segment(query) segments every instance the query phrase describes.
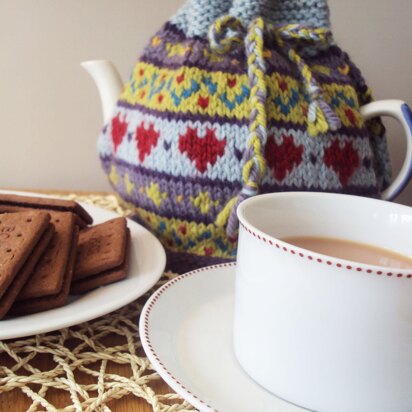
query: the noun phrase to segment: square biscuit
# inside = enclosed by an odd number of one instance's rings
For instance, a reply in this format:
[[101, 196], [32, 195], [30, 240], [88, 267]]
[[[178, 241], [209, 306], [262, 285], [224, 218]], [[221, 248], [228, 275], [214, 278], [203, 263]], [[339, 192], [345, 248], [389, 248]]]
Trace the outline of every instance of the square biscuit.
[[30, 211], [19, 213], [9, 213], [0, 215], [0, 298], [2, 297], [32, 252], [33, 249], [38, 242], [49, 225], [50, 220], [50, 216], [47, 212], [37, 211]]
[[[0, 204], [0, 214], [5, 213], [11, 213], [28, 211], [33, 210], [39, 210], [35, 208], [27, 206], [20, 206], [5, 204]], [[84, 228], [87, 227], [87, 223], [78, 215], [77, 214], [73, 214], [75, 222], [75, 224], [79, 226], [80, 228]], [[52, 209], [42, 208], [41, 210], [43, 210], [49, 213], [55, 212], [58, 213], [74, 213], [69, 211], [65, 212], [59, 212], [55, 211]]]
[[57, 308], [63, 306], [67, 303], [71, 284], [76, 254], [76, 250], [78, 238], [78, 228], [76, 225], [75, 227], [71, 241], [70, 257], [69, 257], [61, 289], [57, 294], [53, 295], [35, 298], [19, 301], [14, 303], [9, 312], [10, 315], [26, 315]]
[[85, 278], [72, 281], [70, 293], [73, 294], [81, 294], [102, 286], [104, 286], [121, 280], [127, 277], [129, 265], [129, 259], [131, 244], [131, 239], [130, 232], [128, 229], [126, 247], [125, 254], [123, 262], [119, 266]]
[[51, 221], [55, 229], [54, 235], [45, 252], [37, 264], [30, 279], [23, 288], [17, 298], [17, 301], [57, 294], [61, 289], [71, 251], [73, 234], [75, 223], [74, 215], [70, 212], [62, 212], [50, 211]]
[[127, 224], [125, 218], [119, 217], [85, 229], [80, 232], [77, 255], [73, 279], [77, 280], [86, 278], [117, 267], [123, 263], [124, 259], [127, 240]]
[[34, 247], [32, 252], [3, 295], [0, 299], [0, 319], [2, 319], [7, 313], [15, 301], [17, 296], [32, 274], [35, 266], [43, 254], [54, 234], [54, 227], [50, 223], [48, 228]]
[[60, 211], [68, 211], [74, 213], [79, 219], [80, 226], [86, 226], [93, 223], [93, 219], [85, 209], [79, 204], [73, 200], [69, 200], [50, 198], [8, 194], [0, 194], [0, 210], [10, 211], [10, 208], [7, 210], [7, 207], [13, 206], [34, 209], [42, 209]]

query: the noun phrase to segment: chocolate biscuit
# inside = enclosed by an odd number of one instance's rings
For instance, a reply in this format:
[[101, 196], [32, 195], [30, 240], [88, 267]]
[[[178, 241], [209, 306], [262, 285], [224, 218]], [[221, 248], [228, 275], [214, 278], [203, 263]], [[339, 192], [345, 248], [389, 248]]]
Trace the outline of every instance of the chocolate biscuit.
[[75, 201], [59, 199], [38, 197], [7, 194], [0, 194], [0, 206], [4, 207], [9, 206], [13, 206], [37, 209], [42, 209], [60, 211], [68, 211], [73, 213], [78, 216], [84, 225], [92, 224], [93, 220], [86, 210]]
[[63, 306], [67, 303], [73, 272], [76, 255], [76, 249], [78, 238], [78, 227], [76, 226], [74, 230], [71, 245], [71, 250], [61, 290], [57, 294], [53, 295], [29, 299], [17, 302], [14, 303], [9, 312], [12, 315], [21, 315], [30, 314], [43, 311], [57, 308]]
[[29, 282], [23, 288], [17, 298], [17, 301], [25, 300], [31, 298], [42, 297], [56, 294], [61, 290], [71, 250], [74, 226], [74, 215], [70, 212], [60, 212], [50, 211], [51, 219], [55, 229], [54, 235], [45, 252], [36, 266]]
[[[5, 204], [6, 205], [0, 204], [0, 214], [5, 213], [9, 213], [22, 212], [32, 210], [38, 210], [38, 209], [31, 207], [11, 205]], [[77, 214], [73, 214], [75, 223], [77, 225], [81, 228], [83, 228], [87, 227], [87, 223], [78, 215]], [[42, 208], [41, 210], [43, 210], [49, 212], [53, 212], [53, 209]], [[55, 212], [58, 213], [73, 213], [71, 212]]]
[[32, 274], [35, 266], [45, 251], [54, 233], [54, 228], [52, 224], [48, 224], [50, 225], [41, 238], [37, 243], [23, 266], [13, 280], [13, 281], [6, 291], [0, 299], [0, 319], [2, 319], [7, 313], [16, 299], [20, 291]]
[[116, 268], [122, 264], [124, 260], [127, 240], [127, 226], [125, 218], [119, 217], [85, 229], [80, 232], [79, 239], [77, 256], [74, 273], [74, 280], [82, 279]]
[[38, 242], [49, 225], [50, 216], [47, 212], [33, 211], [18, 213], [9, 213], [0, 215], [0, 298], [2, 297], [30, 255], [33, 249]]
[[82, 279], [77, 280], [73, 280], [70, 291], [71, 294], [79, 294], [87, 292], [93, 289], [113, 283], [121, 280], [127, 277], [128, 271], [131, 239], [129, 230], [127, 230], [127, 237], [125, 253], [123, 261], [120, 265], [112, 269], [107, 270], [95, 275], [90, 276]]

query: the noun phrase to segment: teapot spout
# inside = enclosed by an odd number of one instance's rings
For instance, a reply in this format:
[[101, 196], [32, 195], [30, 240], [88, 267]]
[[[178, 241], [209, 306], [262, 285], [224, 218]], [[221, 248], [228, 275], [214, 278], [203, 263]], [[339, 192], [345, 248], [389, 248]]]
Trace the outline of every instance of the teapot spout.
[[91, 60], [80, 63], [81, 65], [91, 76], [94, 80], [98, 89], [102, 105], [104, 123], [108, 122], [113, 112], [122, 88], [122, 80], [115, 66], [110, 61], [104, 60]]

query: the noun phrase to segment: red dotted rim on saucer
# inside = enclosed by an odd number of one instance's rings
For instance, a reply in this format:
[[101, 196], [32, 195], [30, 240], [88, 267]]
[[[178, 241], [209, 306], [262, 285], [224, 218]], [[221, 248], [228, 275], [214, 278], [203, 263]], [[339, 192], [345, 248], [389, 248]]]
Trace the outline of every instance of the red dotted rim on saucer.
[[391, 271], [378, 270], [367, 267], [350, 264], [344, 260], [340, 261], [326, 259], [321, 257], [301, 252], [305, 249], [292, 248], [290, 244], [282, 242], [278, 243], [278, 242], [267, 238], [261, 235], [256, 233], [240, 221], [240, 225], [249, 233], [259, 240], [274, 247], [282, 252], [291, 254], [317, 263], [336, 267], [363, 273], [391, 277], [399, 279], [403, 278], [412, 279], [412, 273], [398, 273]]
[[150, 314], [156, 303], [159, 299], [161, 295], [174, 285], [182, 280], [198, 273], [205, 272], [219, 268], [233, 267], [237, 266], [235, 262], [226, 263], [200, 268], [179, 276], [164, 285], [152, 295], [147, 304], [143, 319], [143, 332], [141, 329], [139, 333], [143, 334], [149, 350], [151, 354], [171, 380], [180, 387], [198, 402], [204, 405], [211, 410], [215, 412], [219, 412], [194, 394], [186, 387], [170, 372], [157, 355], [150, 340], [149, 329]]

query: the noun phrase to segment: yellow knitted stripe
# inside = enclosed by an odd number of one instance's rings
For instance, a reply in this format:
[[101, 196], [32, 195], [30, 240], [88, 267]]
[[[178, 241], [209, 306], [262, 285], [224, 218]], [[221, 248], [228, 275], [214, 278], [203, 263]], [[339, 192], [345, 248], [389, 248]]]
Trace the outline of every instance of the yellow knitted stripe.
[[[201, 114], [239, 120], [248, 122], [250, 113], [249, 100], [244, 91], [249, 91], [249, 82], [247, 74], [236, 75], [222, 72], [209, 72], [196, 68], [183, 67], [176, 70], [158, 67], [144, 62], [139, 62], [136, 67], [120, 98], [122, 102], [133, 105], [137, 104], [147, 108], [162, 112], [193, 114]], [[268, 87], [267, 92], [267, 110], [268, 120], [283, 121], [301, 125], [306, 123], [306, 115], [308, 104], [302, 91], [300, 81], [289, 76], [274, 73], [269, 76], [265, 76], [265, 82]], [[352, 85], [321, 84], [326, 103], [331, 103], [331, 97], [337, 99], [339, 105], [333, 108], [344, 126], [362, 128], [363, 122], [358, 111], [359, 105], [357, 95]], [[349, 109], [354, 112], [349, 118], [346, 112]], [[280, 98], [281, 104], [275, 102], [275, 98]], [[231, 103], [224, 103], [225, 98]], [[355, 119], [354, 125], [350, 119]]]
[[235, 257], [236, 249], [236, 243], [228, 240], [226, 235], [225, 228], [217, 227], [213, 224], [204, 224], [172, 218], [166, 218], [138, 207], [133, 208], [136, 213], [156, 235], [161, 242], [165, 246], [170, 250], [176, 252], [185, 252], [216, 257], [228, 258]]

